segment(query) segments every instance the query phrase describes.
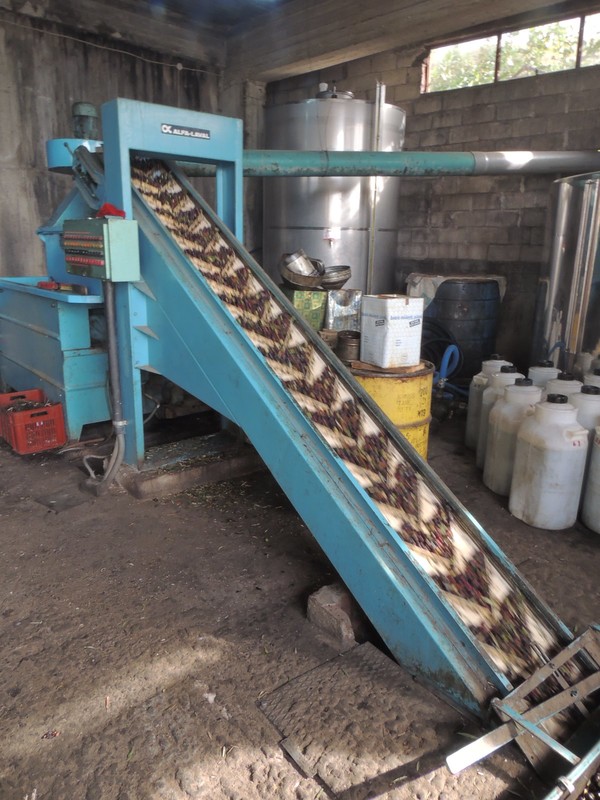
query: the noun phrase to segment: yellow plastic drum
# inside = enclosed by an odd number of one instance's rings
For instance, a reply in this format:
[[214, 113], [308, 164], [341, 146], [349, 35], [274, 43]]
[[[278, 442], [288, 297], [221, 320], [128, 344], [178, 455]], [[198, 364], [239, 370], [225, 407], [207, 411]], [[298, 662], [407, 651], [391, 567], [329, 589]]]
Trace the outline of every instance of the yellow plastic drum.
[[418, 366], [384, 370], [364, 364], [364, 367], [352, 369], [352, 374], [421, 456], [427, 458], [429, 427], [431, 420], [431, 401], [434, 367], [430, 362], [422, 361]]

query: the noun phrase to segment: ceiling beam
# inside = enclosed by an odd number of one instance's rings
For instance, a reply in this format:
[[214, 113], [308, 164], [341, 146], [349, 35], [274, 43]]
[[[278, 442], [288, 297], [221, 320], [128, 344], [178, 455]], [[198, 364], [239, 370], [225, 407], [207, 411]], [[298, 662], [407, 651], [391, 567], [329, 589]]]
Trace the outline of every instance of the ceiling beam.
[[198, 23], [170, 10], [154, 11], [145, 3], [127, 0], [38, 0], [34, 3], [23, 0], [0, 0], [0, 7], [32, 18], [61, 24], [73, 30], [99, 35], [111, 39], [118, 48], [118, 43], [137, 46], [177, 58], [189, 59], [204, 65], [209, 65], [218, 70], [223, 68], [225, 61], [225, 38], [221, 32]]
[[390, 0], [291, 0], [262, 15], [243, 31], [229, 38], [227, 45], [226, 83], [248, 79], [267, 82], [322, 69], [387, 50], [420, 45], [479, 26], [501, 21], [513, 16], [545, 8], [552, 14], [552, 7], [547, 0], [495, 0]]

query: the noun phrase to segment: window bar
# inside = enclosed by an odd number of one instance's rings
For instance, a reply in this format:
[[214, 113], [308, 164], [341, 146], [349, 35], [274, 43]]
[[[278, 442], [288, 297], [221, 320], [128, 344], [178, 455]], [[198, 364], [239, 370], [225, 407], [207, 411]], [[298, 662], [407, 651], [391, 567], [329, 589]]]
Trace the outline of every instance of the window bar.
[[575, 68], [577, 69], [581, 67], [582, 52], [583, 48], [583, 44], [585, 21], [585, 17], [583, 14], [580, 18], [580, 22], [578, 38], [577, 44], [576, 61]]
[[494, 77], [493, 82], [496, 83], [499, 81], [499, 74], [501, 62], [501, 44], [502, 34], [500, 33], [497, 37], [496, 54], [495, 58], [494, 73]]

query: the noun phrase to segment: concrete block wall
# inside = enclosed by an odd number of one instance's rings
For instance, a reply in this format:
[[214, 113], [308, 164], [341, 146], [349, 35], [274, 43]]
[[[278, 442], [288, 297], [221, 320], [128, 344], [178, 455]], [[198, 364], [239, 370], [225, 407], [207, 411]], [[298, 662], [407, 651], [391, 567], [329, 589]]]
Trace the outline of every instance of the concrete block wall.
[[186, 62], [180, 70], [170, 57], [90, 34], [86, 43], [69, 37], [82, 38], [82, 33], [38, 19], [34, 21], [9, 11], [0, 11], [0, 213], [0, 275], [10, 276], [43, 274], [45, 269], [43, 249], [35, 231], [47, 219], [71, 188], [71, 178], [49, 173], [46, 166], [45, 141], [50, 138], [71, 136], [71, 104], [76, 101], [88, 101], [98, 106], [116, 96], [212, 112], [218, 111], [220, 75], [209, 65]]
[[[421, 94], [422, 51], [390, 51], [268, 86], [268, 102], [281, 103], [313, 97], [319, 82], [337, 83], [338, 88], [352, 90], [359, 98], [374, 100], [377, 80], [386, 84], [386, 101], [402, 106], [408, 112], [405, 149], [458, 151], [600, 149], [600, 66], [573, 70], [445, 92]], [[505, 176], [407, 178], [402, 183], [399, 210], [396, 285], [389, 288], [401, 291], [409, 272], [456, 274], [504, 274], [509, 284], [501, 311], [498, 347], [524, 367], [528, 358], [539, 274], [546, 257], [544, 244], [551, 215], [552, 182], [560, 176]]]

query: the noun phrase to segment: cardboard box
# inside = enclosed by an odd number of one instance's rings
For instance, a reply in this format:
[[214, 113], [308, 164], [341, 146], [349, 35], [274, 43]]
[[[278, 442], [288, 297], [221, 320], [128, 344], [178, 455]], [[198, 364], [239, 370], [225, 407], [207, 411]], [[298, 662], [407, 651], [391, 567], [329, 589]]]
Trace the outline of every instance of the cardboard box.
[[322, 289], [297, 289], [287, 286], [281, 286], [282, 291], [292, 304], [311, 327], [317, 331], [321, 330], [324, 326], [327, 304], [327, 291]]
[[420, 360], [423, 312], [423, 299], [397, 295], [364, 295], [362, 300], [361, 319], [361, 339], [360, 360], [384, 368], [412, 366], [419, 364]]

